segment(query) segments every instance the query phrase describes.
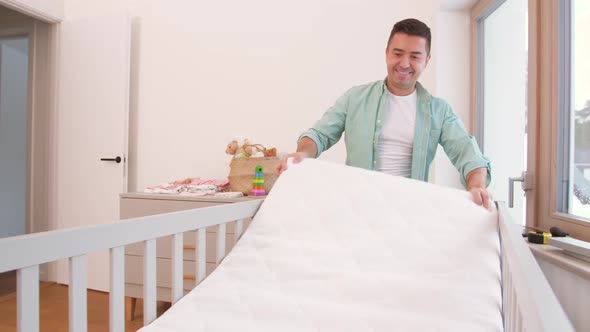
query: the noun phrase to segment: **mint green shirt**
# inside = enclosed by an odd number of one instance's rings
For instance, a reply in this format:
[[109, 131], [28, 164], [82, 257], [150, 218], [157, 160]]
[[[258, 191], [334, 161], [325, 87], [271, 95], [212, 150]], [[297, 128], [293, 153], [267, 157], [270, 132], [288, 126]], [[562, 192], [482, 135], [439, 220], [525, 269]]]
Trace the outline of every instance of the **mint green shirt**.
[[[387, 108], [387, 88], [384, 80], [352, 88], [339, 98], [335, 103], [312, 128], [303, 133], [300, 137], [309, 137], [317, 144], [318, 156], [338, 142], [344, 132], [347, 154], [346, 165], [373, 170], [377, 168], [378, 155], [378, 142], [382, 125], [382, 117]], [[411, 171], [411, 178], [424, 181], [428, 180], [429, 169], [436, 152], [439, 143], [461, 175], [461, 181], [465, 186], [467, 174], [476, 168], [488, 168], [487, 185], [489, 185], [491, 178], [490, 162], [481, 152], [473, 136], [469, 135], [464, 126], [452, 110], [448, 103], [442, 99], [433, 96], [417, 82], [417, 108]]]

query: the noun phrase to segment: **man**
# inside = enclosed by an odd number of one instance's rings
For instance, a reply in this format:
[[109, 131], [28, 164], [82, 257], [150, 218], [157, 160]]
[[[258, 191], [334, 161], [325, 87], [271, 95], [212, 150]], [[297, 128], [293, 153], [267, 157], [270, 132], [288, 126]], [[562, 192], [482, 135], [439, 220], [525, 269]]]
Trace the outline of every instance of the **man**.
[[427, 181], [430, 165], [434, 157], [438, 144], [442, 145], [445, 152], [460, 173], [462, 183], [472, 195], [474, 202], [488, 208], [490, 196], [486, 189], [490, 181], [490, 162], [481, 153], [474, 138], [468, 134], [463, 125], [444, 100], [431, 96], [417, 80], [430, 61], [431, 31], [424, 23], [415, 19], [406, 19], [395, 24], [391, 32], [386, 49], [387, 76], [385, 80], [351, 88], [332, 106], [314, 126], [300, 136], [296, 152], [285, 156], [275, 170], [279, 175], [287, 169], [286, 159], [293, 157], [296, 163], [305, 158], [315, 158], [335, 144], [344, 132], [347, 152], [346, 165], [381, 171], [389, 174]]

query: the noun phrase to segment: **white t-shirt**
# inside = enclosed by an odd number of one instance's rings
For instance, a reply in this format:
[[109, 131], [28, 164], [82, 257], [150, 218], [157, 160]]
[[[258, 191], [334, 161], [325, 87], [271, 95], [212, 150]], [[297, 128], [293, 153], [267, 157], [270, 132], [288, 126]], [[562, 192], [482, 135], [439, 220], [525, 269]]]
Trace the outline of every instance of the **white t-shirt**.
[[415, 89], [412, 94], [405, 96], [397, 96], [388, 91], [388, 106], [384, 114], [382, 114], [382, 126], [378, 143], [378, 171], [393, 175], [410, 177], [411, 173], [412, 156], [414, 139], [417, 104], [417, 94]]

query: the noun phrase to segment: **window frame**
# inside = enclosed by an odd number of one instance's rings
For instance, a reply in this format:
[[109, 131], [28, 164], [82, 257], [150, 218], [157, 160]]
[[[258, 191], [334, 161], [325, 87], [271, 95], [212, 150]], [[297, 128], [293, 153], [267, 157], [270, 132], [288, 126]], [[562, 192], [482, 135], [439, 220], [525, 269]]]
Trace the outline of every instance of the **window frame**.
[[476, 73], [474, 77], [476, 92], [474, 95], [474, 109], [476, 113], [472, 118], [474, 121], [471, 128], [475, 128], [474, 135], [481, 150], [485, 155], [484, 146], [484, 97], [484, 90], [485, 74], [483, 69], [484, 63], [484, 50], [485, 52], [484, 39], [485, 31], [484, 24], [484, 20], [490, 16], [494, 11], [508, 0], [489, 0], [485, 1], [480, 1], [481, 5], [472, 11], [472, 21], [474, 25], [473, 29], [473, 44], [475, 49], [474, 56], [475, 69], [472, 72]]
[[[590, 240], [590, 221], [561, 211], [567, 199], [570, 156], [569, 157], [571, 89], [571, 28], [571, 11], [570, 0], [530, 0], [537, 3], [539, 14], [538, 22], [540, 43], [539, 54], [539, 78], [540, 82], [538, 95], [539, 107], [538, 106], [540, 131], [539, 144], [539, 186], [540, 192], [538, 206], [539, 213], [538, 227], [548, 229], [552, 226], [557, 226], [568, 232], [574, 237], [588, 241]], [[541, 149], [542, 146], [550, 146], [552, 149]]]

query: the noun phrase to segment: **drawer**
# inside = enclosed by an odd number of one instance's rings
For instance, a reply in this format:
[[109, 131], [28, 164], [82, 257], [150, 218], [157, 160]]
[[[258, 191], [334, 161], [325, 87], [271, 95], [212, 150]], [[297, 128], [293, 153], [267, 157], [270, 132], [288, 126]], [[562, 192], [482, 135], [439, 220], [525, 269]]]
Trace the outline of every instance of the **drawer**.
[[[143, 257], [137, 256], [131, 256], [125, 255], [125, 282], [131, 284], [143, 285]], [[156, 260], [156, 283], [157, 287], [171, 288], [172, 284], [171, 279], [171, 267], [172, 259], [158, 258]], [[183, 261], [183, 274], [185, 275], [189, 274], [195, 276], [195, 262], [187, 261]], [[183, 286], [184, 290], [192, 290], [195, 286], [195, 280], [189, 279], [184, 279]], [[206, 275], [208, 276], [215, 268], [217, 264], [211, 263], [206, 263]]]
[[[125, 286], [125, 295], [129, 297], [136, 298], [143, 298], [143, 285], [126, 283]], [[157, 301], [171, 302], [171, 295], [172, 293], [171, 288], [163, 287], [156, 287], [156, 297]], [[184, 289], [184, 295], [188, 294], [191, 290]]]
[[[172, 236], [168, 236], [166, 237], [158, 238], [156, 242], [156, 257], [161, 258], [165, 258], [172, 259]], [[211, 233], [206, 233], [206, 262], [216, 263], [216, 254], [217, 234]], [[143, 242], [142, 242], [125, 246], [125, 255], [144, 256], [143, 250], [144, 246]], [[195, 232], [185, 232], [183, 238], [183, 245], [195, 245], [196, 241], [195, 236]], [[226, 234], [225, 240], [225, 244], [226, 255], [234, 247], [235, 237], [233, 234]], [[183, 259], [186, 260], [195, 261], [195, 249], [183, 249]]]

